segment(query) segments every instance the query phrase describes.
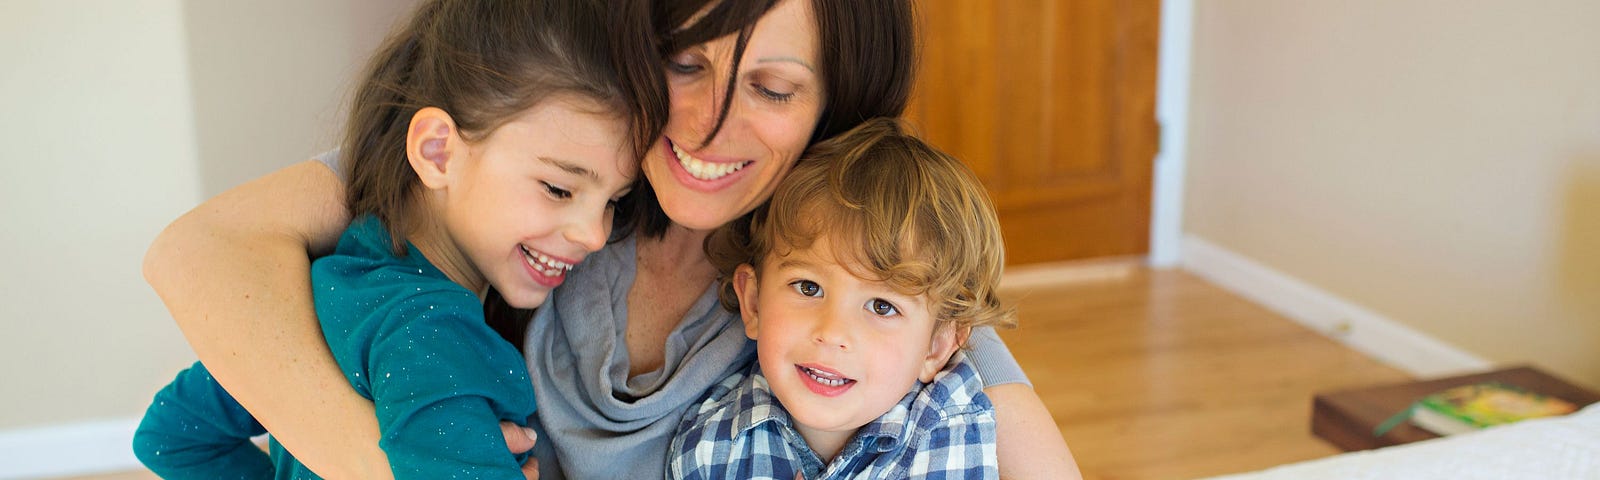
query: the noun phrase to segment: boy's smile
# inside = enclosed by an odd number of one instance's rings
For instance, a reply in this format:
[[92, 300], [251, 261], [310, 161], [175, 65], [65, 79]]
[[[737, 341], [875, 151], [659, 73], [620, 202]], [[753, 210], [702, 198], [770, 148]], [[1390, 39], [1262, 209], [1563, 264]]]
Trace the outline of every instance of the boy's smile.
[[805, 248], [779, 249], [762, 263], [759, 273], [749, 265], [739, 267], [735, 280], [748, 336], [757, 341], [759, 363], [774, 394], [794, 419], [796, 428], [822, 459], [832, 458], [857, 429], [887, 412], [907, 394], [919, 379], [927, 382], [944, 367], [956, 345], [954, 328], [938, 328], [925, 295], [909, 295], [895, 291], [885, 282], [859, 278], [841, 262], [851, 255], [836, 256], [826, 235]]
[[795, 365], [796, 369], [799, 373], [805, 386], [813, 392], [826, 397], [836, 397], [847, 391], [856, 381], [838, 374], [823, 366], [814, 364], [808, 365]]

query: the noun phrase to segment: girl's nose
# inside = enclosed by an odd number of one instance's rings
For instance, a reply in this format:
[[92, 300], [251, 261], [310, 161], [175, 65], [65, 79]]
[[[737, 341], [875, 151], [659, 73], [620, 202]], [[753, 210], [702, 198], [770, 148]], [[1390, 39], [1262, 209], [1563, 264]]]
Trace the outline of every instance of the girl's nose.
[[588, 252], [595, 252], [604, 247], [609, 235], [611, 215], [603, 211], [599, 214], [583, 215], [571, 222], [564, 232], [564, 237], [569, 241], [582, 247]]

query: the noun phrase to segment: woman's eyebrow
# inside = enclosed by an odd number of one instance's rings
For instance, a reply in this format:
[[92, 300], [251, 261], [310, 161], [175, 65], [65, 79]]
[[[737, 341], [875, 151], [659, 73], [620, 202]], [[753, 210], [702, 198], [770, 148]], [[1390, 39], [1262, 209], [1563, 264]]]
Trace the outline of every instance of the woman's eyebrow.
[[598, 183], [599, 177], [597, 173], [576, 163], [552, 157], [540, 156], [538, 159], [550, 165], [572, 174], [587, 178]]
[[762, 57], [757, 59], [757, 63], [787, 62], [797, 64], [805, 68], [813, 73], [816, 73], [815, 68], [808, 63], [796, 57], [784, 56], [773, 56], [771, 57]]

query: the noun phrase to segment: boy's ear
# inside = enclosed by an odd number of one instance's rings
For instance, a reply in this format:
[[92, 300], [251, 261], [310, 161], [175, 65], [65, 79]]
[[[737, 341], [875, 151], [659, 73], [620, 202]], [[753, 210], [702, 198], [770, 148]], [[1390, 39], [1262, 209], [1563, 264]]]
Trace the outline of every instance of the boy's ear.
[[933, 381], [935, 375], [947, 365], [951, 356], [961, 345], [965, 344], [970, 334], [970, 327], [957, 327], [952, 324], [936, 325], [930, 344], [928, 356], [924, 358], [918, 378], [925, 383]]
[[446, 173], [452, 153], [461, 143], [453, 118], [445, 111], [436, 107], [426, 107], [421, 109], [412, 116], [407, 132], [406, 151], [409, 163], [426, 187], [430, 189], [443, 188], [446, 184]]
[[738, 299], [747, 337], [753, 340], [757, 338], [759, 330], [758, 308], [757, 304], [758, 286], [754, 268], [749, 264], [740, 264], [734, 273], [732, 281], [735, 292]]

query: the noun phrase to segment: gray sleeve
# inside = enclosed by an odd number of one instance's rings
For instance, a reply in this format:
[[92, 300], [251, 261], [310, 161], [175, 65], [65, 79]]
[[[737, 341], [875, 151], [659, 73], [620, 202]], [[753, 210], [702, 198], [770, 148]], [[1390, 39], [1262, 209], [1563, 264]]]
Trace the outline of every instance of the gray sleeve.
[[1031, 383], [1007, 347], [992, 327], [985, 326], [973, 329], [967, 343], [970, 348], [966, 353], [970, 361], [976, 368], [986, 388], [1005, 384], [1020, 383], [1032, 387]]
[[340, 149], [337, 148], [321, 153], [314, 157], [314, 159], [324, 164], [334, 172], [341, 182], [348, 183], [348, 179], [345, 178], [346, 173], [343, 166], [344, 159]]

